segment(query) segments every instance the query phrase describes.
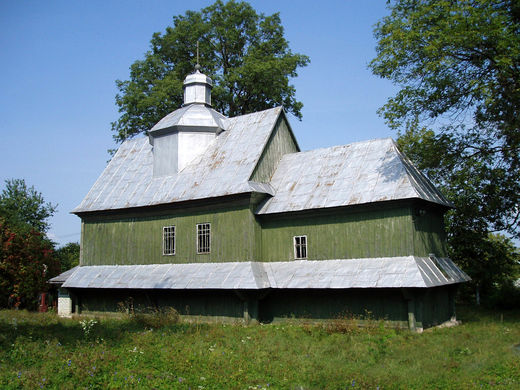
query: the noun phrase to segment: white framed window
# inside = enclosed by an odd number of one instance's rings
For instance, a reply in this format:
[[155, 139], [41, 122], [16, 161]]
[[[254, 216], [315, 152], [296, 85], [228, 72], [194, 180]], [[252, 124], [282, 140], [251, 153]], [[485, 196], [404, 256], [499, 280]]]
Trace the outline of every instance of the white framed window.
[[295, 259], [306, 259], [307, 257], [307, 237], [308, 236], [305, 235], [301, 236], [295, 236], [293, 237], [294, 247], [294, 255]]
[[211, 228], [210, 223], [202, 223], [197, 225], [197, 254], [201, 254], [210, 253], [211, 238], [211, 234], [210, 230]]
[[175, 255], [175, 226], [166, 226], [164, 227], [163, 228], [163, 255]]

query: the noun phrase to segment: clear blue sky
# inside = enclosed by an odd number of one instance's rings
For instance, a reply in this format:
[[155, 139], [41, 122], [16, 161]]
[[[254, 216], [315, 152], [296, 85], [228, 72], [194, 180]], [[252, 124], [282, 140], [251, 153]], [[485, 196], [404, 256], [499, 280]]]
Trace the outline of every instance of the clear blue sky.
[[[39, 1], [5, 0], [0, 3], [0, 133], [0, 188], [6, 178], [21, 178], [41, 192], [46, 200], [59, 205], [57, 214], [51, 219], [50, 237], [61, 245], [80, 239], [80, 219], [69, 213], [82, 200], [104, 168], [109, 157], [106, 150], [115, 147], [109, 125], [119, 117], [114, 100], [117, 91], [114, 80], [128, 78], [130, 65], [149, 49], [149, 42], [154, 32], [163, 32], [172, 22], [172, 16], [209, 6], [214, 1], [96, 1]], [[286, 36], [293, 51], [309, 55], [311, 64], [299, 72], [298, 78], [294, 79], [298, 99], [304, 103], [302, 122], [290, 116], [291, 124], [302, 150], [307, 150], [374, 138], [395, 137], [375, 111], [397, 90], [388, 82], [373, 76], [367, 68], [368, 62], [374, 57], [376, 43], [372, 32], [374, 24], [387, 13], [384, 1], [298, 1], [265, 0], [250, 2], [257, 11], [265, 14], [280, 13]]]

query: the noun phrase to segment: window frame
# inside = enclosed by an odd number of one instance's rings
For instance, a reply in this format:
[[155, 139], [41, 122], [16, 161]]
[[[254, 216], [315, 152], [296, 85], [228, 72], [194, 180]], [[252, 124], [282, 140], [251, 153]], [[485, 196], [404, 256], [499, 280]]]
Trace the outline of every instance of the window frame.
[[[203, 223], [196, 223], [196, 254], [207, 254], [211, 253], [211, 223], [207, 222]], [[201, 245], [200, 236], [207, 236], [207, 243], [205, 241], [201, 249]], [[207, 248], [206, 247], [207, 244]]]
[[[298, 236], [293, 236], [293, 241], [294, 259], [297, 260], [304, 260], [308, 259], [308, 242], [307, 235], [300, 235]], [[304, 256], [302, 256], [302, 248], [304, 252]], [[301, 242], [303, 237], [304, 243]], [[300, 254], [300, 256], [298, 256], [298, 251]], [[296, 242], [299, 241], [298, 243]]]
[[[172, 256], [176, 254], [176, 226], [174, 225], [169, 225], [167, 226], [163, 226], [162, 245], [162, 255], [165, 256]], [[170, 238], [173, 238], [172, 243], [173, 243], [173, 250], [171, 250], [172, 248], [167, 248], [166, 243]], [[166, 253], [166, 249], [170, 249], [170, 251], [171, 252]]]

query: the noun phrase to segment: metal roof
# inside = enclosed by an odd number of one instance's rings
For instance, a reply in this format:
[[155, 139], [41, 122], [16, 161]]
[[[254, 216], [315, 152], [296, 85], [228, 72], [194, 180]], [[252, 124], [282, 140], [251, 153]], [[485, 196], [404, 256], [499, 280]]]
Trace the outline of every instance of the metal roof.
[[265, 289], [269, 288], [318, 289], [430, 287], [459, 283], [471, 279], [448, 258], [436, 258], [407, 256], [403, 257], [371, 258], [342, 260], [327, 260], [313, 261], [303, 260], [287, 262], [246, 262], [134, 265], [79, 266], [62, 286], [69, 288], [174, 289]]
[[[256, 183], [249, 180], [281, 112], [282, 107], [231, 118], [212, 118], [210, 122], [222, 126], [226, 130], [216, 137], [203, 154], [196, 158], [177, 174], [167, 176], [153, 177], [153, 159], [152, 148], [147, 138], [129, 140], [122, 144], [118, 151], [79, 206], [71, 212], [76, 213], [147, 206], [251, 192], [263, 192], [272, 196], [255, 211], [259, 214], [267, 214], [353, 205], [400, 199], [422, 199], [449, 207], [453, 206], [410, 161], [400, 153], [394, 141], [390, 138], [374, 140], [284, 155], [278, 165], [270, 183]], [[175, 111], [164, 118], [152, 130], [180, 124], [187, 111], [199, 109], [212, 110], [201, 105], [190, 105]]]
[[65, 282], [68, 278], [70, 276], [74, 273], [79, 266], [77, 266], [63, 272], [57, 276], [52, 278], [48, 280], [48, 283], [53, 284], [61, 284]]
[[257, 191], [260, 187], [248, 182], [280, 114], [282, 110], [281, 106], [272, 109], [223, 120], [225, 129], [209, 146], [207, 150], [178, 173], [171, 176], [153, 177], [153, 161], [152, 148], [147, 138], [140, 138], [124, 142], [79, 206], [74, 209], [73, 213], [147, 206], [251, 192]]
[[208, 127], [218, 129], [225, 129], [225, 122], [227, 118], [215, 110], [203, 104], [190, 104], [174, 111], [163, 118], [151, 128], [150, 133], [152, 134], [164, 129], [175, 127], [189, 128], [190, 127]]
[[412, 165], [399, 151], [394, 141], [390, 138], [353, 143], [346, 145], [289, 154], [283, 156], [270, 182], [276, 194], [257, 210], [257, 214], [266, 214], [352, 205], [391, 200], [417, 198], [451, 207], [452, 205], [432, 184], [429, 180]]

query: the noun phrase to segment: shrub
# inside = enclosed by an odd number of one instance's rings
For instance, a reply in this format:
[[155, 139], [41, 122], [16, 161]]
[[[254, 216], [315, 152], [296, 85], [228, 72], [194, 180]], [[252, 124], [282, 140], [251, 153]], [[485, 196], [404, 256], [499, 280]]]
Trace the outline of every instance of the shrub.
[[174, 325], [180, 323], [180, 316], [178, 312], [173, 308], [165, 308], [163, 309], [150, 309], [146, 311], [132, 312], [128, 314], [130, 320], [134, 321], [140, 325], [146, 328], [151, 328], [156, 329], [160, 328]]

